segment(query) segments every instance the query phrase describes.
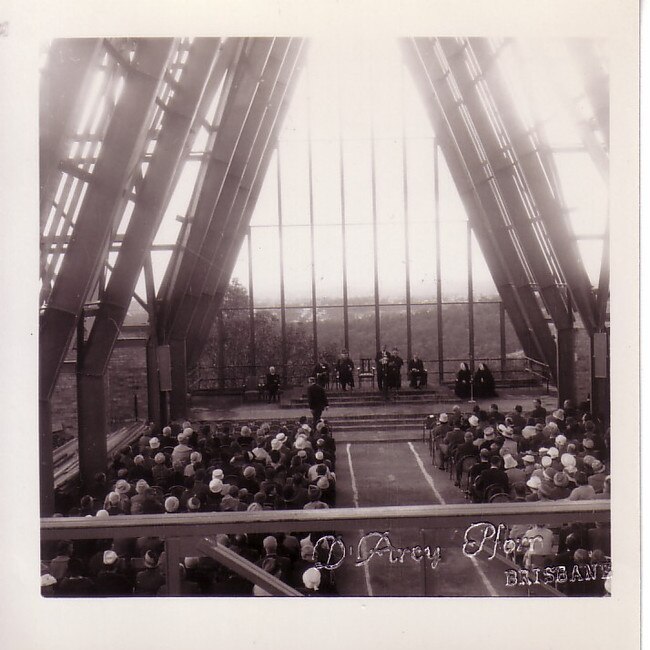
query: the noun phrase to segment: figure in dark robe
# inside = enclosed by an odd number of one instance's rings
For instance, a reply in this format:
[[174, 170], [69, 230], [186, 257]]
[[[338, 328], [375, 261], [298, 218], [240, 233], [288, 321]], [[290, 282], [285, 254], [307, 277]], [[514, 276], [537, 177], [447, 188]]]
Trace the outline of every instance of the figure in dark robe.
[[266, 377], [267, 402], [273, 402], [279, 399], [278, 395], [280, 387], [280, 375], [276, 371], [275, 367], [271, 366], [269, 369], [269, 372]]
[[492, 397], [496, 396], [494, 376], [485, 363], [480, 363], [474, 377], [474, 395], [479, 398]]
[[463, 362], [462, 362], [456, 376], [455, 387], [455, 394], [462, 399], [466, 399], [470, 397], [471, 391], [472, 374], [467, 365]]

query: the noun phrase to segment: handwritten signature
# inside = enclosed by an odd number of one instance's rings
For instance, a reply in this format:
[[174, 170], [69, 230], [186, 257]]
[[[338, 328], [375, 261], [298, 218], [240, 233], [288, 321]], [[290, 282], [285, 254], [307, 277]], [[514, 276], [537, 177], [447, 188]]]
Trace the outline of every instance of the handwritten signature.
[[[357, 567], [366, 565], [375, 557], [380, 558], [387, 555], [390, 564], [403, 563], [407, 557], [418, 564], [426, 559], [430, 563], [431, 569], [436, 569], [441, 559], [441, 549], [437, 547], [433, 549], [429, 546], [422, 546], [418, 545], [402, 547], [394, 545], [388, 532], [379, 532], [373, 531], [362, 536], [357, 545], [354, 563]], [[334, 570], [341, 566], [347, 556], [353, 554], [353, 546], [346, 546], [342, 538], [338, 536], [327, 535], [318, 539], [314, 546], [314, 556], [317, 560], [315, 567], [319, 569]]]

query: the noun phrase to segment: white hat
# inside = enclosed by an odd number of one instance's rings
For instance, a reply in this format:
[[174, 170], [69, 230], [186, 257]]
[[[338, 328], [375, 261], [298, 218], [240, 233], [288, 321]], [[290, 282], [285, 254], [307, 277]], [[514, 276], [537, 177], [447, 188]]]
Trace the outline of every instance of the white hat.
[[202, 461], [202, 457], [201, 453], [197, 451], [193, 451], [190, 455], [190, 461], [193, 463], [201, 462]]
[[522, 459], [524, 462], [533, 463], [535, 462], [535, 459], [533, 455], [531, 454], [525, 454]]
[[275, 439], [281, 442], [282, 443], [287, 440], [287, 436], [282, 432], [281, 432], [276, 435]]
[[567, 439], [565, 435], [559, 434], [560, 435], [556, 436], [555, 441], [556, 445], [560, 445], [558, 446], [564, 445], [567, 443]]
[[447, 413], [441, 413], [438, 418], [440, 422], [448, 422], [448, 417]]
[[547, 454], [548, 450], [548, 448], [544, 447], [540, 447], [538, 451], [540, 456]]
[[478, 425], [479, 421], [478, 417], [474, 416], [476, 415], [471, 415], [468, 420], [469, 424], [474, 427]]
[[525, 426], [522, 430], [522, 435], [524, 439], [530, 439], [534, 437], [535, 436], [537, 432], [534, 426]]
[[211, 492], [216, 494], [221, 493], [221, 492], [223, 488], [223, 483], [220, 479], [216, 478], [212, 480], [211, 480], [209, 484], [209, 488]]
[[548, 456], [549, 456], [553, 459], [558, 458], [559, 456], [559, 450], [555, 447], [550, 447], [548, 451]]
[[307, 424], [306, 423], [301, 426], [302, 430], [306, 431], [308, 433], [312, 432], [311, 431], [311, 427]]
[[504, 460], [504, 466], [505, 470], [515, 468], [517, 467], [517, 462], [511, 454], [505, 454], [503, 458]]
[[321, 580], [321, 575], [319, 570], [313, 567], [311, 567], [304, 572], [302, 578], [304, 586], [308, 589], [314, 590], [318, 590]]
[[56, 584], [57, 583], [57, 579], [55, 577], [48, 573], [41, 576], [41, 587], [48, 587]]
[[131, 487], [128, 481], [127, 481], [123, 479], [119, 479], [115, 485], [115, 491], [119, 493], [120, 494], [125, 494], [129, 492]]
[[541, 486], [541, 479], [537, 476], [531, 476], [529, 480], [528, 480], [526, 484], [529, 488], [534, 489], [539, 489]]
[[315, 455], [315, 459], [320, 461], [324, 459], [324, 456], [322, 451], [317, 451]]
[[97, 517], [95, 518], [106, 518], [110, 516], [107, 510], [103, 509], [99, 509], [101, 510], [98, 510], [95, 516]]
[[156, 449], [160, 447], [160, 442], [158, 438], [156, 437], [152, 437], [149, 442], [149, 446], [153, 449]]
[[167, 513], [172, 513], [177, 511], [179, 507], [180, 503], [178, 498], [174, 496], [168, 496], [165, 501], [164, 506]]
[[108, 565], [112, 565], [117, 561], [118, 557], [116, 553], [112, 550], [108, 550], [104, 552], [103, 557], [103, 564]]
[[167, 426], [162, 429], [162, 431], [163, 435], [168, 436], [170, 436], [172, 432], [172, 431], [171, 427]]
[[154, 456], [154, 460], [156, 464], [161, 464], [165, 463], [166, 459], [164, 454], [159, 452]]
[[550, 456], [543, 456], [541, 459], [541, 465], [545, 468], [550, 467], [552, 463], [552, 460]]
[[222, 469], [214, 469], [212, 473], [212, 478], [215, 479], [223, 479], [224, 477], [224, 473]]
[[576, 467], [576, 457], [569, 453], [565, 453], [561, 455], [560, 460], [561, 464], [565, 467]]

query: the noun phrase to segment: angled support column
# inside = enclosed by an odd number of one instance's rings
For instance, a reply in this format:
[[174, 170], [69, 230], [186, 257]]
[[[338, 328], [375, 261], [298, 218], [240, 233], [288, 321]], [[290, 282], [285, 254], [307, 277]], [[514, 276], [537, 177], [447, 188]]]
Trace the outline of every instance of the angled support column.
[[[459, 44], [456, 39], [442, 38], [437, 40], [449, 68], [448, 78], [454, 82], [460, 99], [450, 106], [449, 111], [465, 109], [487, 158], [481, 165], [482, 169], [476, 169], [477, 175], [483, 175], [484, 180], [478, 186], [478, 192], [493, 192], [500, 197], [500, 213], [504, 224], [511, 223], [516, 237], [538, 286], [543, 300], [557, 327], [566, 327], [570, 322], [567, 305], [559, 285], [560, 279], [554, 273], [550, 261], [540, 245], [539, 235], [530, 217], [530, 206], [525, 203], [524, 190], [517, 175], [517, 162], [504, 147], [502, 138], [495, 128], [494, 117], [489, 114], [487, 104], [492, 98], [481, 92], [479, 85], [482, 81], [472, 76], [467, 54], [467, 43]], [[514, 115], [500, 116], [503, 122], [514, 119]]]
[[102, 51], [102, 39], [65, 39], [54, 40], [50, 47], [45, 67], [41, 74], [39, 112], [39, 157], [41, 230], [44, 228], [49, 210], [57, 189], [60, 177], [58, 163], [65, 159], [73, 125], [77, 123], [84, 106], [85, 93], [93, 73], [98, 71], [97, 63]]
[[[551, 186], [534, 140], [524, 136], [526, 130], [508, 86], [495, 61], [487, 39], [469, 39], [469, 45], [482, 71], [495, 108], [500, 117], [505, 135], [515, 163], [525, 185], [522, 190], [528, 194], [538, 213], [546, 234], [548, 247], [555, 258], [567, 283], [583, 323], [589, 332], [594, 332], [596, 323], [595, 302], [590, 281], [583, 264], [571, 226], [559, 201], [558, 189]], [[534, 257], [534, 250], [540, 248], [540, 243], [529, 242], [524, 248], [529, 256]], [[558, 328], [565, 326], [553, 315]]]
[[504, 305], [509, 314], [514, 328], [526, 354], [547, 363], [554, 371], [556, 360], [556, 345], [533, 290], [528, 281], [528, 276], [508, 231], [498, 224], [493, 225], [493, 216], [499, 216], [501, 208], [497, 198], [492, 192], [479, 192], [476, 183], [483, 182], [484, 176], [474, 180], [472, 170], [481, 169], [482, 163], [472, 137], [457, 111], [446, 110], [454, 101], [444, 74], [434, 67], [435, 56], [432, 44], [428, 39], [408, 39], [403, 42], [405, 55], [429, 113], [434, 130], [480, 246]]
[[[157, 92], [173, 47], [173, 39], [144, 39], [137, 44], [133, 60], [126, 73], [123, 92], [105, 136], [101, 153], [93, 173], [93, 181], [86, 194], [59, 273], [41, 318], [39, 344], [39, 397], [41, 404], [50, 401], [62, 365], [85, 302], [94, 285], [103, 266], [103, 254], [133, 168], [140, 155], [147, 134]], [[101, 400], [95, 407], [99, 411], [105, 408], [103, 391], [93, 390], [93, 394]], [[42, 490], [53, 483], [53, 475], [41, 475]], [[51, 430], [40, 430], [41, 437], [51, 437]], [[47, 445], [43, 440], [41, 450]], [[40, 469], [47, 469], [44, 463]]]
[[76, 323], [87, 297], [92, 289], [103, 266], [102, 253], [116, 217], [116, 210], [129, 179], [135, 162], [140, 156], [149, 125], [149, 120], [160, 81], [164, 73], [173, 43], [172, 39], [144, 39], [138, 44], [132, 65], [127, 73], [123, 92], [108, 129], [99, 159], [93, 173], [94, 180], [87, 192], [49, 301], [42, 314], [40, 330], [40, 388], [42, 397], [47, 399], [51, 396], [60, 368], [75, 330]]
[[191, 364], [197, 361], [207, 341], [211, 327], [224, 295], [267, 171], [296, 83], [304, 42], [300, 39], [293, 39], [265, 114], [247, 166], [237, 191], [228, 219], [232, 225], [226, 229], [218, 250], [215, 251], [215, 263], [205, 288], [206, 299], [202, 302], [191, 323], [189, 341], [191, 347], [188, 352]]
[[186, 338], [198, 305], [204, 301], [203, 291], [207, 281], [221, 263], [220, 244], [233, 227], [230, 218], [233, 204], [246, 169], [249, 164], [255, 165], [257, 161], [250, 160], [251, 155], [281, 68], [289, 47], [290, 39], [276, 39], [273, 45], [252, 100], [249, 111], [234, 150], [214, 207], [187, 286], [174, 317], [170, 324], [169, 334], [170, 338]]
[[[108, 284], [104, 291], [86, 347], [81, 382], [84, 386], [83, 395], [88, 390], [89, 408], [80, 408], [79, 429], [80, 438], [86, 435], [106, 439], [107, 419], [98, 420], [92, 406], [100, 397], [99, 383], [104, 385], [107, 368], [114, 346], [128, 310], [141, 269], [148, 258], [150, 248], [164, 214], [195, 132], [198, 128], [197, 111], [219, 51], [219, 39], [199, 38], [193, 41], [174, 95], [165, 107], [154, 153], [143, 181]], [[157, 384], [157, 338], [152, 336], [147, 346], [147, 362], [149, 383]], [[148, 392], [156, 422], [160, 419], [160, 399], [155, 386], [150, 386]], [[153, 293], [153, 278], [146, 273], [148, 306], [152, 307]]]

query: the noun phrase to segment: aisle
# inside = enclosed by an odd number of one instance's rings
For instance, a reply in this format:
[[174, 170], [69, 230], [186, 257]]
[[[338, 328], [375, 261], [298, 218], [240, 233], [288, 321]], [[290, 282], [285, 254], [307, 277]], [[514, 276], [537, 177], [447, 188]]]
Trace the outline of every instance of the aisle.
[[[335, 574], [341, 596], [522, 596], [526, 593], [519, 588], [505, 589], [504, 566], [498, 559], [490, 560], [486, 551], [477, 559], [468, 558], [462, 552], [464, 530], [424, 531], [417, 529], [348, 532], [343, 537], [346, 548], [346, 557]], [[337, 448], [337, 506], [342, 507], [417, 505], [465, 502], [462, 493], [450, 481], [447, 473], [432, 467], [426, 443], [394, 442], [390, 443], [348, 443]], [[440, 546], [440, 561], [434, 569], [435, 559], [416, 562], [407, 550], [402, 560], [391, 563], [388, 552], [372, 556], [371, 549], [378, 543], [384, 547], [389, 542], [395, 547], [430, 547], [432, 556]], [[375, 532], [358, 549], [359, 539]], [[366, 557], [368, 561], [356, 567], [355, 560]], [[380, 538], [383, 532], [388, 532], [388, 537]]]

